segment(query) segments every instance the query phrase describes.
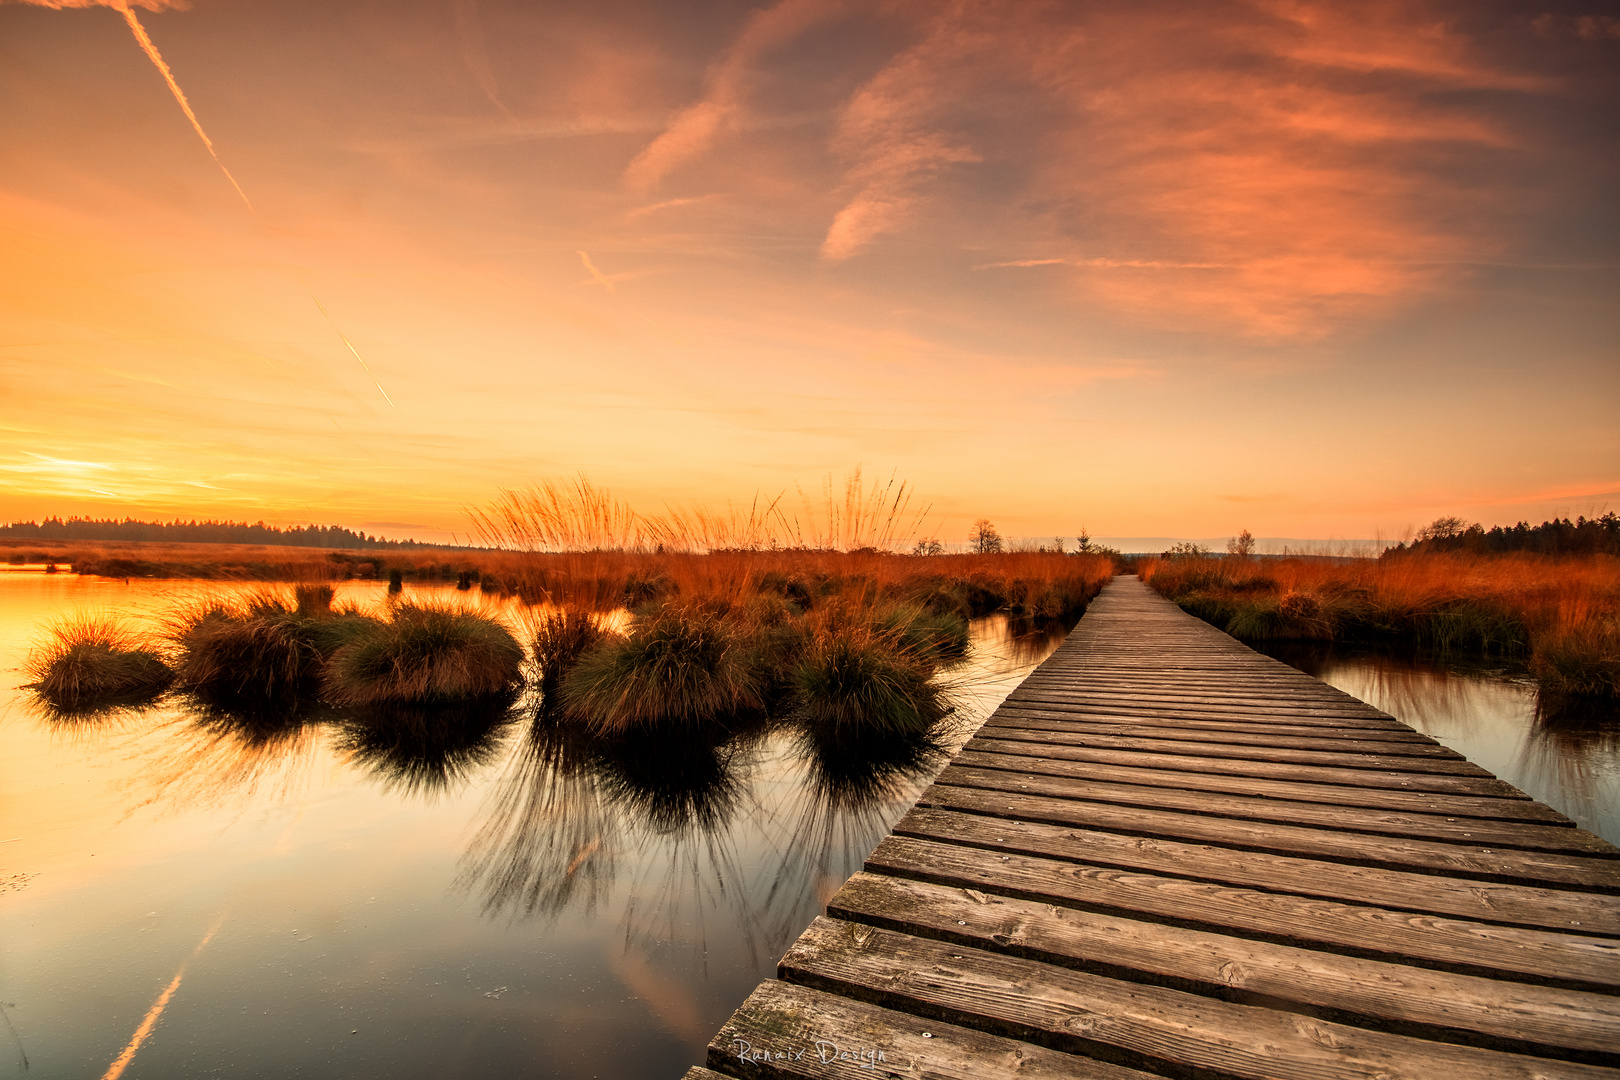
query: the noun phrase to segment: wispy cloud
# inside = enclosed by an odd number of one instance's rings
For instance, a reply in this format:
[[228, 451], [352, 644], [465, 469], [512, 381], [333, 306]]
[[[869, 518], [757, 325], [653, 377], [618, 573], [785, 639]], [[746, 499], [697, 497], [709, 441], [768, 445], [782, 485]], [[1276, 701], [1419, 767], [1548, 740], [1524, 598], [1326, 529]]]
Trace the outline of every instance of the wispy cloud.
[[736, 127], [746, 108], [749, 80], [754, 68], [767, 52], [795, 38], [813, 25], [836, 17], [845, 5], [839, 0], [782, 0], [751, 15], [738, 36], [706, 73], [703, 98], [679, 110], [665, 129], [630, 162], [623, 176], [626, 187], [639, 192], [653, 191], [672, 171], [708, 152], [725, 133]]
[[1175, 262], [1160, 260], [1123, 259], [1095, 257], [1091, 258], [1044, 258], [1001, 261], [974, 265], [973, 270], [1004, 268], [1023, 268], [1060, 265], [1082, 267], [1139, 269], [1231, 269], [1231, 264]]
[[503, 115], [511, 119], [512, 114], [500, 96], [499, 87], [490, 59], [477, 0], [453, 0], [457, 34], [462, 58], [469, 74], [489, 101]]
[[580, 249], [577, 253], [584, 267], [590, 275], [590, 281], [600, 285], [610, 294], [616, 293], [616, 286], [614, 280], [602, 272], [592, 260], [586, 251]]
[[983, 158], [964, 137], [941, 123], [941, 114], [960, 102], [962, 69], [996, 46], [998, 36], [969, 15], [970, 6], [955, 3], [944, 8], [919, 43], [899, 54], [853, 96], [842, 111], [832, 143], [833, 152], [850, 162], [845, 181], [856, 190], [830, 224], [820, 250], [824, 259], [848, 259], [880, 235], [900, 229], [929, 181], [950, 166], [978, 162]]

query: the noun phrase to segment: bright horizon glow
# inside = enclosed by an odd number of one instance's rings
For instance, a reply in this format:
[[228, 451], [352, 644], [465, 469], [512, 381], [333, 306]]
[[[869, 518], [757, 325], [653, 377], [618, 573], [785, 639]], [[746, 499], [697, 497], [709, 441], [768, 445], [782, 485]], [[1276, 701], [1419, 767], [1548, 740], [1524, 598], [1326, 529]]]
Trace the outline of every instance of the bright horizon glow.
[[0, 521], [60, 516], [260, 519], [447, 540], [504, 489], [582, 474], [640, 508], [745, 505], [756, 494], [810, 492], [853, 468], [908, 481], [941, 539], [958, 540], [981, 515], [1007, 535], [1386, 537], [1451, 513], [1492, 526], [1620, 506], [1619, 203], [1620, 20], [1574, 4], [1334, 4], [1286, 0], [1162, 7], [779, 3], [532, 6], [483, 0], [381, 7], [299, 0], [0, 1], [0, 371]]

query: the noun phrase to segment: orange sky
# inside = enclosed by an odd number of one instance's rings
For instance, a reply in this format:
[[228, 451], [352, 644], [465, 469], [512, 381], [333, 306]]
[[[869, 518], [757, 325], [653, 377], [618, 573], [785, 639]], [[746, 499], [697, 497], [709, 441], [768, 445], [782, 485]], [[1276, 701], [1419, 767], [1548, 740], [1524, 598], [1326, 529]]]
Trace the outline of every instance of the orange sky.
[[338, 522], [394, 535], [445, 536], [504, 487], [581, 471], [642, 507], [807, 489], [854, 466], [910, 479], [948, 539], [981, 514], [1020, 534], [1387, 536], [1451, 512], [1490, 523], [1620, 506], [1620, 198], [1620, 22], [1605, 4], [837, 2], [724, 3], [273, 0], [143, 0], [133, 8], [219, 154], [217, 165], [117, 9], [79, 1], [0, 4], [0, 521], [67, 513]]

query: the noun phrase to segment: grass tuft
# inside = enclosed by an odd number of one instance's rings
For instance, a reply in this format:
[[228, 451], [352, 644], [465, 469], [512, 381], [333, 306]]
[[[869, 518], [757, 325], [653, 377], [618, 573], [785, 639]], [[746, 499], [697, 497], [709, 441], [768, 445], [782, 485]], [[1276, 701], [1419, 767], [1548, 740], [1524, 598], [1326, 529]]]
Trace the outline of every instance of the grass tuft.
[[59, 623], [50, 630], [47, 640], [30, 654], [23, 668], [32, 681], [28, 686], [55, 709], [70, 713], [120, 704], [133, 704], [159, 695], [173, 682], [174, 674], [157, 651], [116, 620], [105, 617], [84, 617]]
[[932, 680], [934, 666], [924, 652], [899, 644], [894, 635], [846, 624], [840, 627], [823, 627], [812, 639], [795, 673], [796, 716], [811, 729], [831, 734], [862, 732], [899, 734], [925, 731], [951, 711], [943, 688]]
[[182, 608], [169, 618], [169, 635], [177, 647], [176, 675], [179, 686], [214, 708], [282, 711], [298, 708], [317, 699], [326, 658], [375, 625], [377, 621], [352, 609], [331, 610], [331, 589], [325, 586], [299, 586], [290, 598], [270, 590], [256, 592], [235, 603], [210, 598]]
[[568, 608], [543, 613], [534, 622], [532, 647], [535, 671], [541, 689], [543, 706], [550, 709], [563, 679], [577, 664], [583, 655], [609, 638], [612, 632], [602, 615], [587, 611]]
[[583, 655], [560, 685], [561, 707], [600, 733], [619, 733], [663, 725], [696, 726], [704, 722], [760, 709], [764, 705], [763, 681], [749, 654], [748, 640], [714, 610], [668, 603], [638, 614], [626, 635], [605, 641]]
[[356, 629], [351, 640], [333, 653], [322, 681], [324, 697], [337, 706], [428, 705], [467, 702], [506, 695], [522, 684], [523, 649], [507, 627], [492, 617], [457, 607], [401, 601], [392, 606], [389, 621], [373, 621]]

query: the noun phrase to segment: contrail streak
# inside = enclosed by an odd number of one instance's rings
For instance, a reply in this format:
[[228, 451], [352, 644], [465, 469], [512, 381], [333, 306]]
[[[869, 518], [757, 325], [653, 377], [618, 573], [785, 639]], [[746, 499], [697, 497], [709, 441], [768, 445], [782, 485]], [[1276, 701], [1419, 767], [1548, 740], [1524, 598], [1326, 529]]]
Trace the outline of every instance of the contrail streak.
[[[122, 16], [142, 50], [158, 70], [198, 137], [250, 212], [255, 212], [252, 202], [221, 159], [171, 70], [137, 16], [130, 0], [22, 0], [41, 6], [59, 10], [64, 7], [85, 8], [97, 6], [110, 7]], [[312, 291], [312, 299], [391, 407], [397, 407], [370, 369], [356, 347], [341, 330]], [[146, 0], [143, 6], [156, 9], [165, 6], [164, 0]], [[177, 7], [185, 7], [183, 0], [168, 0], [168, 4]], [[471, 7], [472, 0], [462, 0], [476, 18], [476, 9]], [[611, 292], [613, 285], [603, 279]], [[592, 268], [598, 278], [603, 276]]]
[[211, 156], [248, 208], [253, 209], [251, 202], [241, 187], [220, 159], [211, 140], [205, 132], [171, 70], [160, 54], [130, 5], [124, 0], [106, 0], [107, 4], [122, 15], [143, 50], [162, 75], [168, 87]]
[[347, 337], [333, 319], [316, 296], [311, 292], [311, 299], [359, 362], [378, 390], [391, 407], [397, 407], [380, 383], [352, 342]]
[[124, 1050], [103, 1075], [102, 1080], [118, 1080], [129, 1064], [144, 1041], [148, 1038], [179, 986], [189, 962], [197, 956], [217, 932], [225, 918], [223, 912], [215, 921], [149, 1010]]

